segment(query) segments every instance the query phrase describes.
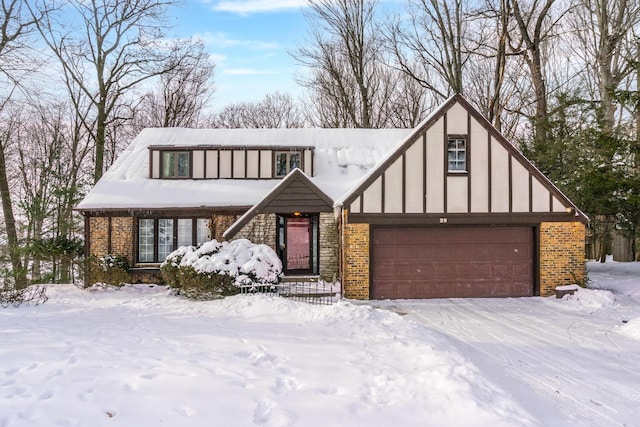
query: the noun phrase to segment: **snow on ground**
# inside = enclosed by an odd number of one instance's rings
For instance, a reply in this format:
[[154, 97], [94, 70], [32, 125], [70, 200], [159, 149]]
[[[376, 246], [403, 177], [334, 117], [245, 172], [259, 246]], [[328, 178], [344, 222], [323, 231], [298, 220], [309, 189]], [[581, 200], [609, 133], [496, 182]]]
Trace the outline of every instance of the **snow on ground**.
[[89, 292], [67, 285], [50, 285], [48, 302], [41, 306], [0, 309], [0, 427], [42, 426], [290, 426], [634, 426], [640, 421], [640, 304], [640, 263], [589, 264], [591, 286], [563, 299], [547, 298], [432, 300], [422, 301], [340, 302], [332, 306], [318, 306], [258, 295], [244, 295], [211, 302], [194, 302], [173, 296], [165, 287], [140, 285]]
[[489, 378], [509, 393], [509, 397], [518, 402], [544, 426], [640, 426], [640, 297], [640, 263], [609, 263], [603, 264], [589, 263], [590, 278], [589, 289], [581, 289], [572, 296], [540, 298], [412, 300], [375, 302], [376, 306], [404, 314], [406, 318], [439, 332]]
[[535, 419], [476, 369], [458, 350], [432, 331], [392, 313], [342, 301], [332, 306], [319, 306], [259, 295], [243, 295], [216, 301], [194, 302], [172, 296], [165, 287], [136, 285], [117, 290], [84, 291], [69, 285], [50, 285], [48, 302], [41, 306], [0, 309], [0, 427], [37, 426], [247, 426], [520, 426], [535, 425]]

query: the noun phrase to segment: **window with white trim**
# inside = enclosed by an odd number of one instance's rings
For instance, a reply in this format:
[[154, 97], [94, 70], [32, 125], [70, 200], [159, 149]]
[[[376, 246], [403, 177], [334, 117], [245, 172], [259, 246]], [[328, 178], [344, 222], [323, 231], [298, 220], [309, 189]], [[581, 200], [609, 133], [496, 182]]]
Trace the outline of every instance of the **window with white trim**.
[[458, 173], [459, 172], [467, 172], [467, 142], [466, 138], [458, 137], [449, 137], [447, 150], [448, 154], [448, 172]]
[[163, 262], [170, 253], [181, 246], [197, 246], [211, 239], [209, 224], [210, 219], [202, 218], [146, 218], [138, 220], [138, 262], [143, 263], [156, 263]]

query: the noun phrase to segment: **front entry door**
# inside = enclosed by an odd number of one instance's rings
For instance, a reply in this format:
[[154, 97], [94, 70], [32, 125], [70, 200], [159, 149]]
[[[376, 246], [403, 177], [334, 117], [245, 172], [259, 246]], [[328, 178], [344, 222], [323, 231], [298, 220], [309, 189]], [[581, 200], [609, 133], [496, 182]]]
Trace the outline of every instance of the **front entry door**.
[[310, 232], [311, 226], [310, 218], [299, 217], [295, 218], [286, 218], [286, 270], [291, 271], [308, 272], [311, 270], [310, 243]]
[[284, 273], [288, 275], [311, 274], [318, 274], [318, 214], [279, 214], [277, 223], [278, 227], [277, 238], [277, 252], [283, 264]]

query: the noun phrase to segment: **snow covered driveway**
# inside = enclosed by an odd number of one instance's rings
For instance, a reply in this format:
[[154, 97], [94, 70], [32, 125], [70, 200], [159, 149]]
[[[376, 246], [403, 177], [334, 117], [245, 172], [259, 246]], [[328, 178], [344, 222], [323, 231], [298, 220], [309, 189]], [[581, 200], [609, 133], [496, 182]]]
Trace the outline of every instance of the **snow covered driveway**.
[[[640, 317], [640, 303], [621, 294], [614, 296], [610, 292], [582, 290], [571, 300], [557, 300], [553, 298], [412, 300], [378, 302], [376, 306], [394, 311], [443, 334], [491, 380], [500, 385], [526, 410], [537, 417], [543, 426], [640, 426], [640, 341], [619, 332], [625, 328], [625, 322]], [[600, 276], [597, 265], [591, 275], [596, 285], [602, 280], [601, 287], [615, 288], [615, 276]], [[632, 277], [639, 290], [638, 276]]]

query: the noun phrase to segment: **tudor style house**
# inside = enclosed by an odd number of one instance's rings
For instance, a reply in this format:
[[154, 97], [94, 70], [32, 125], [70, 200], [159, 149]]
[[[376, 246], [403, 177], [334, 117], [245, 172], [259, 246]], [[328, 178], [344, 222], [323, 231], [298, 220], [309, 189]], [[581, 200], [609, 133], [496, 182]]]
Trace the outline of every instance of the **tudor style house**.
[[85, 215], [86, 253], [100, 256], [109, 253], [128, 257], [133, 280], [157, 280], [160, 262], [180, 245], [197, 245], [211, 238], [226, 239], [246, 238], [273, 247], [281, 258], [285, 275], [306, 275], [342, 281], [344, 297], [362, 299], [462, 297], [513, 297], [552, 294], [556, 286], [584, 281], [584, 249], [586, 216], [460, 95], [454, 95], [414, 129], [202, 129], [156, 128], [142, 130], [76, 209]]

